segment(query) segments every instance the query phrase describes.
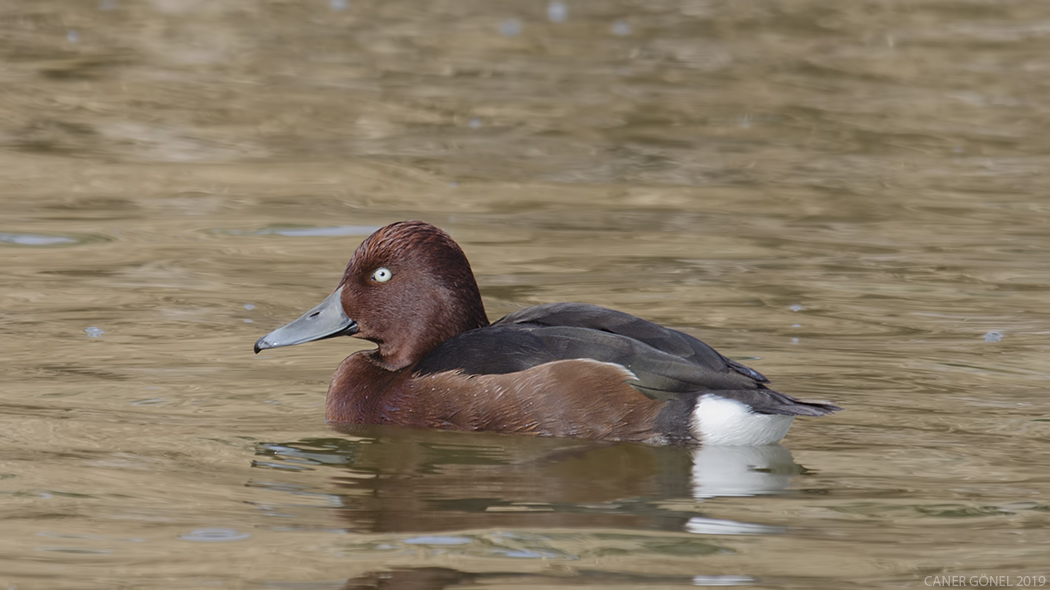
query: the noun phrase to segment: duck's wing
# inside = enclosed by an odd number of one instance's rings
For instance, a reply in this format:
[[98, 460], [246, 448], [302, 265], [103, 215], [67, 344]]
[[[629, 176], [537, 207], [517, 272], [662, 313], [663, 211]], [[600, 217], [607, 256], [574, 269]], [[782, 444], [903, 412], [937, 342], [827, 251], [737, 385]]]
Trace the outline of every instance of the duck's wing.
[[688, 392], [764, 389], [765, 377], [755, 371], [727, 359], [699, 340], [630, 315], [594, 306], [579, 304], [555, 304], [531, 308], [509, 315], [488, 327], [466, 332], [445, 342], [426, 355], [415, 367], [414, 372], [422, 375], [450, 371], [460, 371], [467, 374], [502, 374], [520, 371], [554, 360], [588, 359], [617, 364], [629, 370], [635, 376], [629, 383], [642, 393], [654, 399], [669, 400]]
[[757, 371], [722, 355], [695, 337], [625, 313], [589, 304], [575, 303], [554, 303], [535, 306], [514, 312], [497, 321], [494, 325], [543, 326], [574, 326], [622, 335], [644, 343], [658, 350], [683, 358], [708, 369], [720, 372], [733, 371], [741, 374], [758, 383], [769, 383], [768, 379]]

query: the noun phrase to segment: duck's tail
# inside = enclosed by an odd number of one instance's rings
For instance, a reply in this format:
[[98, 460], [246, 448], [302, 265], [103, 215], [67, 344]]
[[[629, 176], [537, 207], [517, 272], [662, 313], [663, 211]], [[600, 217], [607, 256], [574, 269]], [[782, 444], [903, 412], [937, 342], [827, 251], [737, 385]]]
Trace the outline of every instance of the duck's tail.
[[712, 395], [738, 401], [748, 406], [752, 413], [770, 415], [799, 416], [820, 417], [843, 409], [827, 401], [803, 400], [771, 389], [761, 388], [750, 390], [737, 390], [705, 392], [701, 395]]

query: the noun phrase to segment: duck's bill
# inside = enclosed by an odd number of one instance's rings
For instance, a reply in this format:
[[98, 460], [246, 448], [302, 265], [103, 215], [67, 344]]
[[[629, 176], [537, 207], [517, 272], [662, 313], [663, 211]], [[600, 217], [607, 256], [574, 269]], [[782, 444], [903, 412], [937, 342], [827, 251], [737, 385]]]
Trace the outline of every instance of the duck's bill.
[[262, 350], [299, 344], [344, 335], [352, 335], [358, 331], [358, 326], [356, 321], [346, 316], [342, 306], [341, 297], [342, 286], [318, 305], [294, 321], [271, 332], [257, 341], [254, 347], [255, 354]]

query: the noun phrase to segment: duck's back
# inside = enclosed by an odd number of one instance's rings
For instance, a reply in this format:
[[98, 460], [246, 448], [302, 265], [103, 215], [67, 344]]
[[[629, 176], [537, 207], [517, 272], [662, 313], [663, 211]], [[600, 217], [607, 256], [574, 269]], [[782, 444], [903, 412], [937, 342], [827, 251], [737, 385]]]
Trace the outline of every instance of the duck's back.
[[761, 388], [768, 380], [758, 372], [723, 356], [696, 338], [628, 314], [592, 305], [576, 303], [557, 303], [530, 307], [508, 315], [487, 327], [467, 332], [447, 341], [424, 357], [416, 367], [417, 374], [428, 374], [456, 370], [470, 375], [501, 374], [516, 372], [557, 360], [588, 359], [617, 364], [634, 374], [631, 384], [647, 396], [665, 401], [686, 392]]

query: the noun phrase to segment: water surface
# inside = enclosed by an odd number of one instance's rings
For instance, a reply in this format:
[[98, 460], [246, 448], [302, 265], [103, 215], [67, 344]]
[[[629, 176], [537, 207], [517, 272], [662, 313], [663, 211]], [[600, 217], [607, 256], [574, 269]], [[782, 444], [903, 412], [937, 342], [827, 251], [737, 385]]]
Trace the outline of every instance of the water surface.
[[[0, 6], [0, 364], [0, 587], [11, 588], [677, 587], [711, 585], [775, 587], [925, 587], [933, 576], [1046, 576], [1050, 531], [1050, 361], [1050, 272], [1049, 7], [1040, 2], [625, 2], [105, 1], [80, 3], [16, 0]], [[696, 449], [377, 428], [334, 431], [322, 423], [326, 382], [340, 359], [366, 345], [344, 338], [252, 355], [254, 340], [311, 307], [333, 290], [353, 249], [372, 229], [407, 217], [425, 219], [448, 230], [467, 251], [492, 319], [527, 305], [580, 300], [631, 312], [690, 333], [768, 375], [778, 389], [803, 397], [833, 400], [848, 410], [826, 419], [797, 421], [782, 446], [754, 449]]]

